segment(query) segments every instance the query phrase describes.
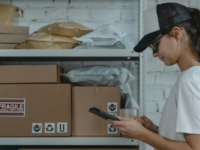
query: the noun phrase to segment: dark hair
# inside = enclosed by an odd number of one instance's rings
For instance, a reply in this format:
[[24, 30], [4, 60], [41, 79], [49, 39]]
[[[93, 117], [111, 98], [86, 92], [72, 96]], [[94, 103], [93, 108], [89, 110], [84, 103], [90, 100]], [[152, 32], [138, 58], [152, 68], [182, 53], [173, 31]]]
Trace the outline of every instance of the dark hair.
[[[188, 12], [190, 13], [191, 19], [189, 19], [185, 21], [179, 23], [174, 26], [175, 28], [175, 26], [182, 27], [186, 30], [186, 32], [188, 35], [190, 40], [188, 44], [189, 44], [190, 48], [192, 49], [192, 53], [193, 53], [198, 62], [200, 62], [200, 10], [195, 8], [189, 8], [188, 6]], [[173, 27], [172, 28], [166, 29], [163, 33], [163, 34], [167, 34], [170, 35], [170, 32]]]

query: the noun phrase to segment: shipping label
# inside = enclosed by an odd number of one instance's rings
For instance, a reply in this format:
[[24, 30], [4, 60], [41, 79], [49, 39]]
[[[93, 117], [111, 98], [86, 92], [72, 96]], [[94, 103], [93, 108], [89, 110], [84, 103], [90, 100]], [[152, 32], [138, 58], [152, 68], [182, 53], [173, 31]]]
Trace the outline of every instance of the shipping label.
[[107, 127], [107, 133], [110, 134], [117, 134], [118, 132], [116, 128], [115, 128], [110, 124], [108, 124]]
[[0, 117], [4, 116], [5, 117], [25, 117], [25, 99], [21, 98], [0, 98]]
[[55, 123], [45, 123], [45, 133], [55, 133]]
[[32, 123], [32, 133], [42, 133], [42, 123]]
[[112, 112], [110, 113], [117, 112], [118, 112], [118, 107], [117, 102], [108, 102], [108, 111], [109, 113]]
[[67, 133], [67, 122], [58, 122], [57, 125], [57, 133]]

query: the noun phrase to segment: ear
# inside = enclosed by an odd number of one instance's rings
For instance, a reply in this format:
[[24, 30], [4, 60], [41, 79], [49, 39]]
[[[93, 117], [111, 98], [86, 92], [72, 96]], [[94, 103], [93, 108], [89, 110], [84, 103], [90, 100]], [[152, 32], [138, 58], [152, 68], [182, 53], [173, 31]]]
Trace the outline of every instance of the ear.
[[177, 40], [181, 40], [183, 36], [183, 34], [180, 28], [179, 27], [175, 27], [172, 29], [172, 33]]

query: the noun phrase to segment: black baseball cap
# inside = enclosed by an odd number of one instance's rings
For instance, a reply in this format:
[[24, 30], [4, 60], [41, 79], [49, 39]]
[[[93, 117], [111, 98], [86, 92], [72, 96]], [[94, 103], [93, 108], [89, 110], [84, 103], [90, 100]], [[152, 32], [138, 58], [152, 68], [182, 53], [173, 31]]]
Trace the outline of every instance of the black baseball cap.
[[140, 52], [144, 51], [147, 47], [151, 45], [164, 30], [164, 29], [175, 26], [177, 23], [190, 19], [191, 17], [188, 11], [186, 6], [176, 3], [162, 3], [164, 4], [159, 4], [151, 8], [146, 10], [143, 15], [144, 21], [144, 35], [145, 35], [134, 48], [134, 49], [136, 52]]

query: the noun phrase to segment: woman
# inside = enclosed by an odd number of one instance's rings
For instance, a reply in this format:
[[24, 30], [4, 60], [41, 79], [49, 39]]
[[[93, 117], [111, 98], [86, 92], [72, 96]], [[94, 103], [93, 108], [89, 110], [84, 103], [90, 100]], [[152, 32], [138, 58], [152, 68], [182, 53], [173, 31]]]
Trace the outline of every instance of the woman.
[[138, 139], [160, 150], [200, 150], [200, 12], [198, 9], [186, 8], [185, 6], [175, 3], [165, 3], [152, 8], [144, 12], [144, 28], [145, 36], [134, 49], [137, 52], [141, 52], [148, 47], [153, 48], [153, 56], [158, 58], [165, 63], [166, 66], [170, 66], [177, 63], [182, 73], [178, 77], [176, 82], [172, 88], [167, 101], [163, 109], [159, 127], [155, 125], [147, 117], [137, 117], [132, 115], [131, 118], [118, 117], [119, 121], [107, 120], [122, 133], [124, 137]]

